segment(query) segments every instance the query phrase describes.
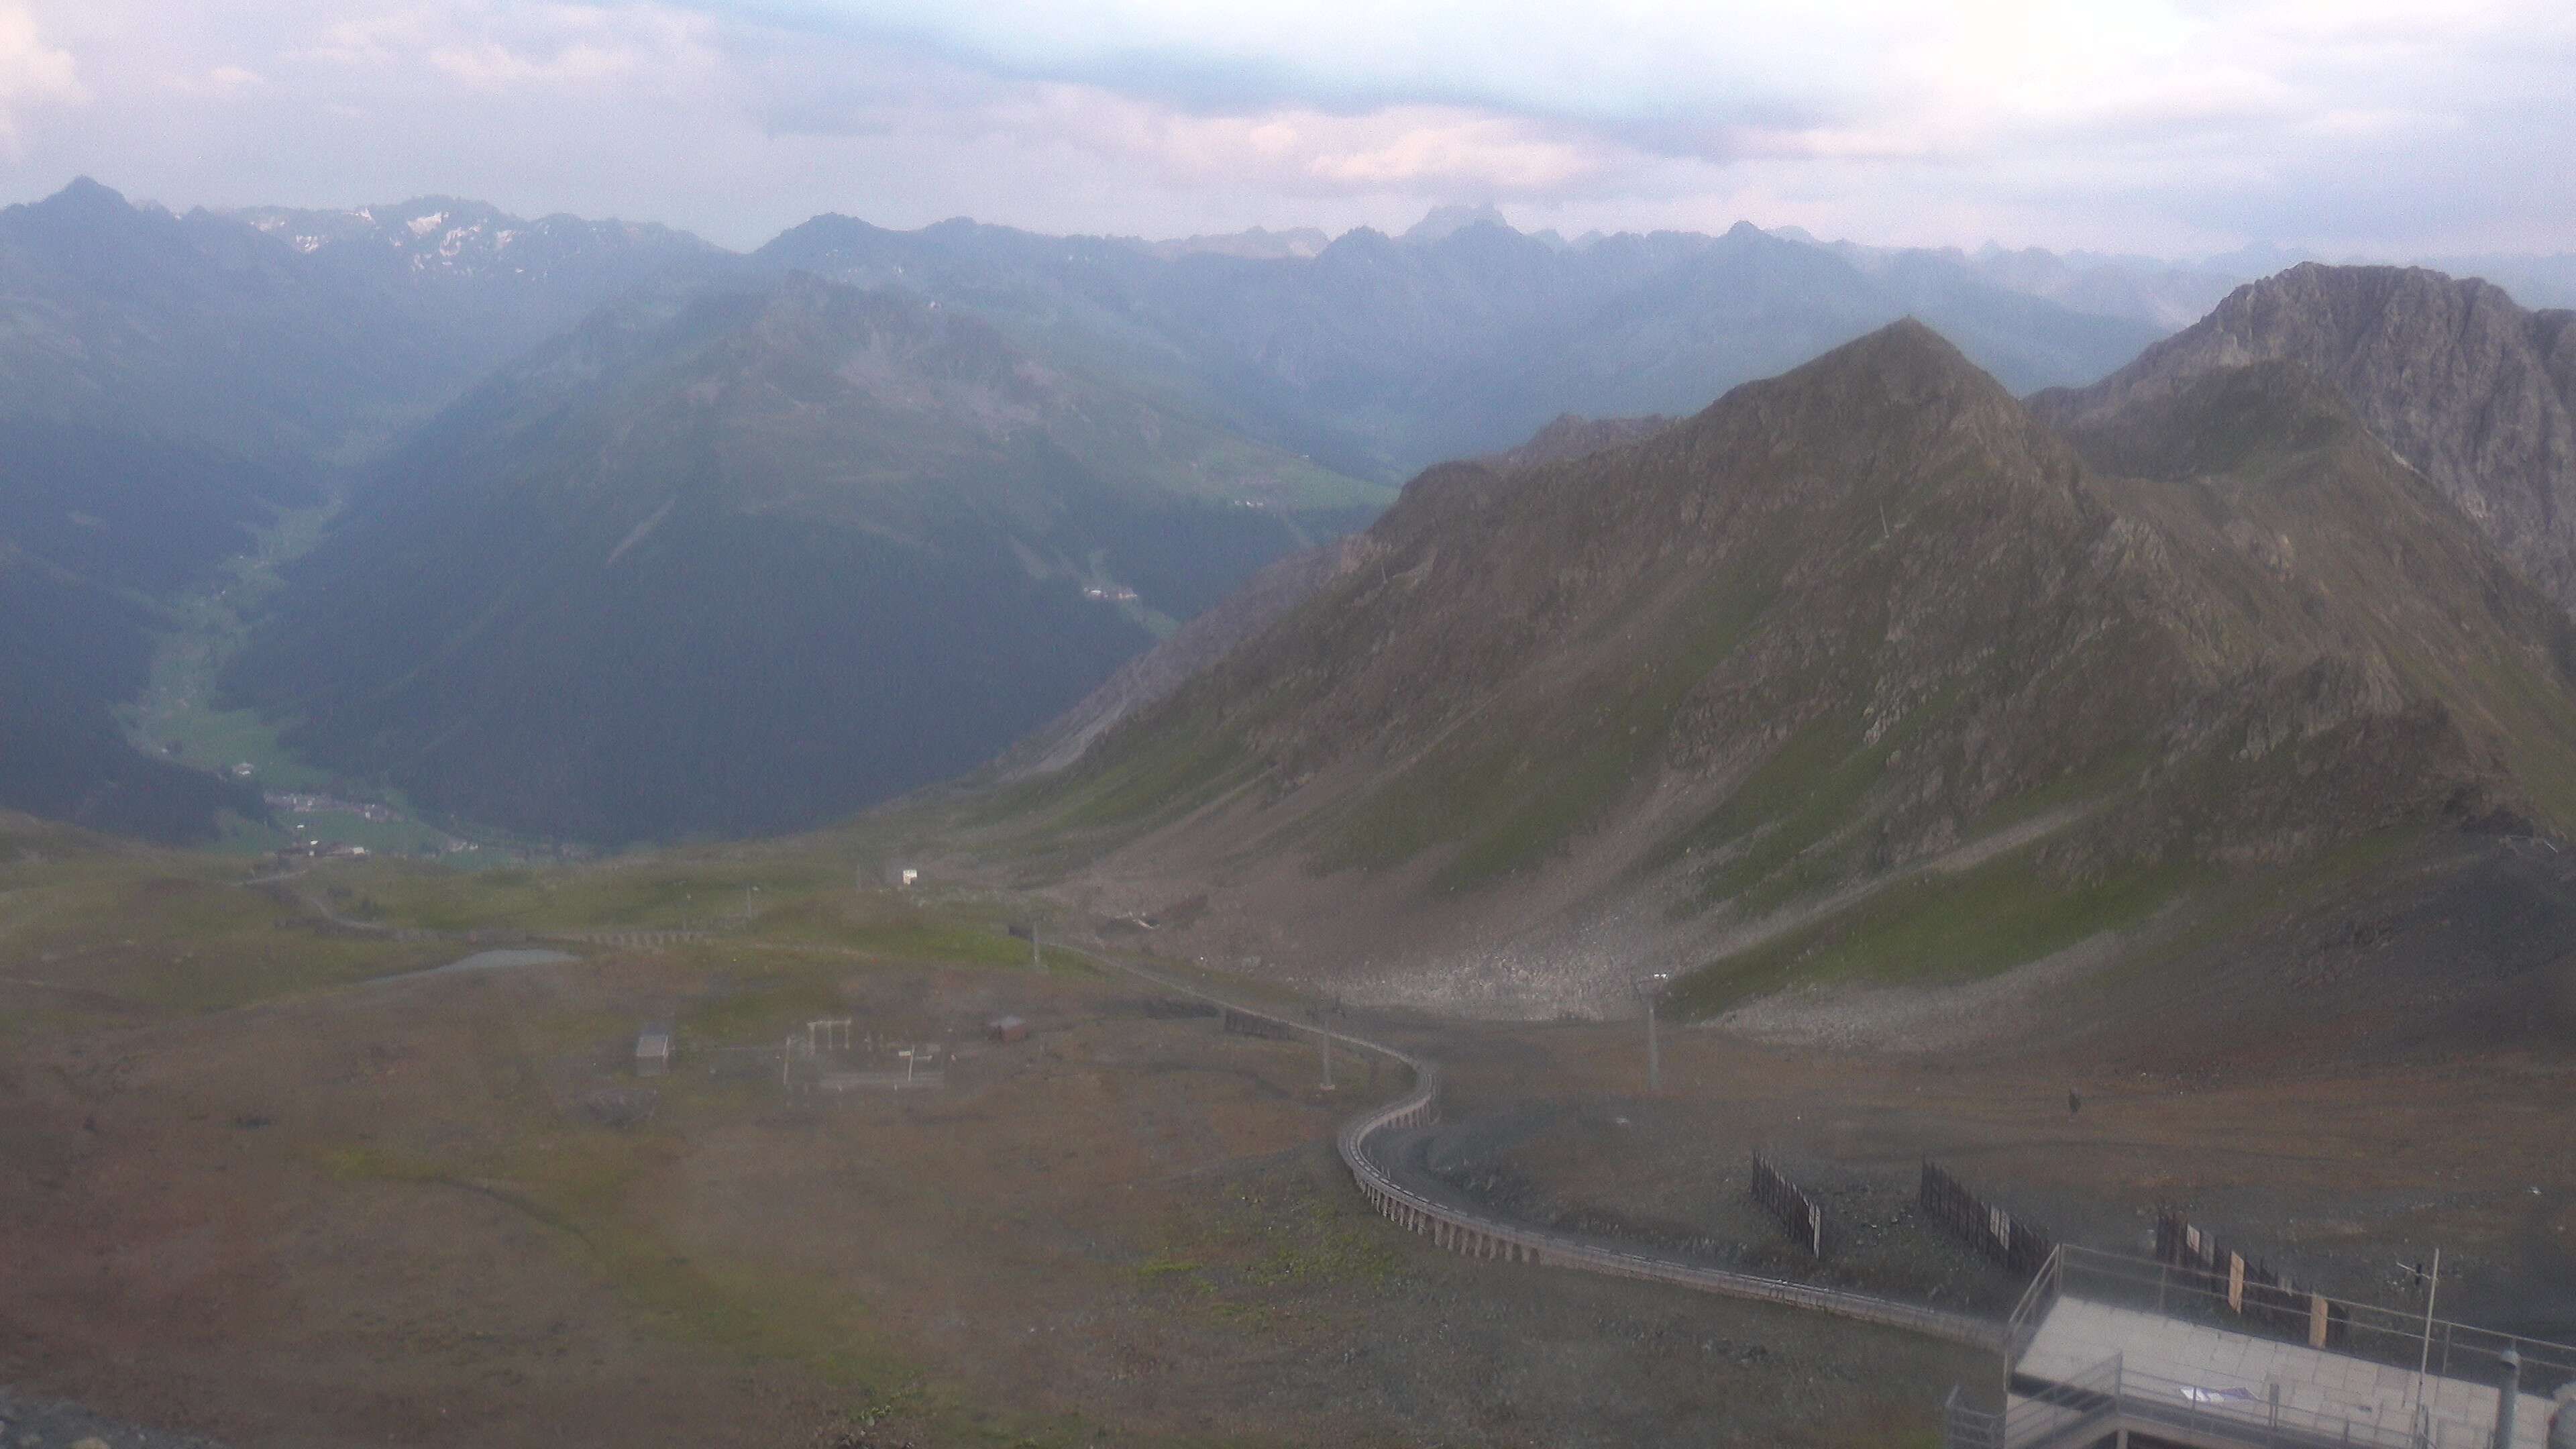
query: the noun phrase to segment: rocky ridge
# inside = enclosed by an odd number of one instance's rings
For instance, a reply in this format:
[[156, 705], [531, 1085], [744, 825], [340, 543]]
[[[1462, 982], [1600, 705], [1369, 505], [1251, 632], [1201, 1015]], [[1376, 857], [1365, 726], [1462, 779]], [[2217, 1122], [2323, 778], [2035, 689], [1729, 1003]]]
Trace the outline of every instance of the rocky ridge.
[[2159, 404], [2207, 375], [2259, 362], [2293, 361], [2341, 393], [2358, 417], [2403, 460], [2435, 483], [2522, 571], [2565, 608], [2576, 609], [2576, 311], [2527, 311], [2492, 283], [2415, 268], [2328, 266], [2309, 262], [2238, 289], [2202, 321], [2147, 349], [2136, 361], [2088, 388], [2044, 392], [2033, 400], [2037, 413], [2089, 446], [2119, 448], [2120, 419]]
[[[2576, 703], [2565, 622], [2442, 496], [2373, 439], [2334, 389], [2295, 365], [2220, 370], [2106, 422], [2176, 441], [2162, 476], [2122, 476], [2086, 459], [1937, 335], [1907, 321], [1631, 444], [1521, 471], [1459, 463], [1426, 471], [1367, 537], [1378, 557], [1117, 730], [1022, 814], [1030, 827], [1093, 827], [1107, 853], [1073, 888], [1152, 909], [1143, 892], [1211, 895], [1210, 946], [1313, 968], [1354, 960], [1379, 995], [1516, 1011], [1598, 1007], [1641, 953], [1700, 963], [1712, 1007], [1824, 964], [1866, 972], [1870, 932], [1951, 931], [1933, 969], [1978, 975], [2145, 917], [2230, 871], [2298, 863], [2383, 832], [2576, 821]], [[1957, 901], [1989, 898], [2028, 927], [1942, 922]]]

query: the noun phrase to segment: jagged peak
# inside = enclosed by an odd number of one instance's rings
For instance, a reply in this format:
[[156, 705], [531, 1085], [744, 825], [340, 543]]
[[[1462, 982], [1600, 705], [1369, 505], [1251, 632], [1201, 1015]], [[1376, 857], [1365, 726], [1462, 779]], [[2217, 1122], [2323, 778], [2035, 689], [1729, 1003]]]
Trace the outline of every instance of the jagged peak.
[[45, 200], [44, 204], [81, 204], [127, 206], [127, 200], [122, 193], [99, 182], [89, 175], [84, 174], [77, 176]]
[[31, 203], [23, 203], [9, 209], [23, 214], [53, 218], [123, 218], [150, 215], [168, 215], [161, 208], [148, 204], [136, 205], [121, 192], [82, 174], [46, 197]]
[[1491, 202], [1474, 204], [1452, 204], [1436, 206], [1401, 236], [1403, 242], [1417, 245], [1437, 242], [1475, 226], [1490, 225], [1511, 231], [1509, 222]]
[[2312, 320], [2346, 330], [2369, 326], [2392, 308], [2411, 300], [2431, 300], [2464, 307], [2502, 306], [2518, 313], [2521, 309], [2505, 291], [2480, 277], [2458, 277], [2426, 267], [2376, 264], [2338, 264], [2307, 260], [2239, 287], [2190, 332], [2205, 329], [2228, 331], [2287, 313], [2314, 313]]

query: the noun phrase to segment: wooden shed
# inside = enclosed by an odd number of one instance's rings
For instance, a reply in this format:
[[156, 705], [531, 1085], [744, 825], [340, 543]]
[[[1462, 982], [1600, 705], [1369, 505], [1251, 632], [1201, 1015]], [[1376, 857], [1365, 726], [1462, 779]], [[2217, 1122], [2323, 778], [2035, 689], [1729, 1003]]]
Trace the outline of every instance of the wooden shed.
[[1028, 1025], [1023, 1019], [1015, 1015], [1006, 1015], [992, 1019], [987, 1024], [987, 1033], [991, 1040], [1005, 1044], [1018, 1042], [1026, 1039], [1029, 1033]]

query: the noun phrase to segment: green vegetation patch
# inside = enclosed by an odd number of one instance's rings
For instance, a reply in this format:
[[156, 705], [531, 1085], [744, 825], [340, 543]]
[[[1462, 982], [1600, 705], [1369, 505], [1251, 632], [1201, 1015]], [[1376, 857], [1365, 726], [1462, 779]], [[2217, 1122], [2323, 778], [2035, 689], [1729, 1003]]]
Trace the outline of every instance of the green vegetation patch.
[[[240, 885], [242, 863], [221, 857], [129, 849], [0, 864], [0, 943], [21, 962], [13, 973], [72, 993], [50, 1001], [63, 1011], [85, 1016], [106, 1002], [120, 1004], [121, 1013], [206, 1013], [313, 990], [344, 986], [441, 962], [440, 945], [319, 932], [309, 927], [304, 907], [261, 888]], [[25, 1025], [14, 1013], [0, 1023], [0, 1033]]]
[[1714, 1015], [1746, 1000], [1794, 985], [1857, 982], [1888, 984], [1946, 984], [1981, 978], [2039, 958], [2101, 933], [2135, 925], [2172, 900], [2217, 878], [2213, 868], [2195, 863], [2136, 866], [2080, 882], [2061, 880], [2036, 865], [2034, 848], [2024, 848], [1957, 875], [1928, 874], [1888, 886], [1860, 903], [1823, 921], [1713, 962], [1685, 978], [1674, 993], [1683, 1012], [1698, 1017]]
[[1534, 704], [1520, 704], [1493, 725], [1459, 732], [1457, 744], [1436, 750], [1360, 803], [1317, 851], [1317, 870], [1379, 869], [1402, 863], [1437, 845], [1460, 841], [1460, 848], [1434, 879], [1438, 888], [1457, 892], [1493, 883], [1542, 861], [1610, 812], [1668, 741], [1673, 714], [1696, 686], [1751, 635], [1771, 601], [1767, 592], [1732, 592], [1702, 601], [1662, 628], [1681, 637], [1651, 652], [1655, 667], [1605, 669]]
[[750, 1362], [791, 1361], [841, 1390], [913, 1379], [911, 1367], [882, 1346], [856, 1297], [805, 1275], [683, 1255], [635, 1222], [625, 1206], [637, 1182], [681, 1149], [670, 1133], [548, 1133], [527, 1139], [488, 1164], [450, 1163], [366, 1146], [325, 1151], [321, 1164], [334, 1178], [448, 1187], [496, 1198], [567, 1236], [593, 1269], [658, 1333]]
[[1750, 911], [1765, 910], [1832, 882], [1845, 862], [1816, 848], [1854, 821], [1865, 797], [1879, 782], [1893, 753], [1917, 741], [1931, 725], [1947, 716], [1957, 697], [1955, 688], [1914, 709], [1875, 742], [1867, 741], [1854, 715], [1834, 713], [1799, 728], [1708, 816], [1665, 843], [1646, 863], [1648, 870], [1667, 866], [1693, 854], [1739, 844], [1741, 848], [1700, 871], [1694, 892], [1676, 907], [1676, 914], [1694, 915], [1731, 898]]
[[1220, 1203], [1193, 1207], [1167, 1230], [1171, 1238], [1159, 1254], [1131, 1268], [1139, 1288], [1170, 1304], [1244, 1331], [1266, 1331], [1308, 1312], [1312, 1295], [1384, 1290], [1398, 1280], [1402, 1268], [1401, 1238], [1387, 1234], [1382, 1220], [1304, 1180], [1241, 1182], [1229, 1189]]
[[841, 1401], [837, 1416], [846, 1429], [897, 1427], [930, 1431], [934, 1443], [985, 1446], [1070, 1446], [1097, 1442], [1099, 1428], [1071, 1416], [996, 1411], [928, 1375], [874, 1319], [865, 1300], [831, 1280], [746, 1257], [690, 1250], [654, 1230], [635, 1204], [639, 1187], [685, 1154], [687, 1144], [669, 1130], [610, 1133], [544, 1130], [472, 1158], [450, 1161], [369, 1146], [343, 1146], [319, 1154], [322, 1170], [341, 1181], [376, 1181], [434, 1190], [472, 1192], [501, 1202], [555, 1231], [566, 1252], [618, 1296], [647, 1331], [743, 1364], [789, 1363], [809, 1373]]
[[770, 849], [736, 852], [732, 858], [702, 853], [683, 853], [573, 867], [472, 870], [389, 862], [332, 867], [328, 877], [378, 903], [388, 924], [435, 930], [518, 929], [536, 931], [711, 928], [759, 921], [779, 906], [829, 890], [851, 891], [850, 877], [837, 862]]
[[1061, 850], [1068, 835], [1124, 837], [1187, 813], [1252, 778], [1259, 763], [1243, 744], [1242, 731], [1209, 705], [1153, 710], [1121, 725], [1070, 769], [992, 791], [960, 812], [959, 824], [974, 829], [999, 829], [1019, 836], [1023, 845], [1040, 851]]

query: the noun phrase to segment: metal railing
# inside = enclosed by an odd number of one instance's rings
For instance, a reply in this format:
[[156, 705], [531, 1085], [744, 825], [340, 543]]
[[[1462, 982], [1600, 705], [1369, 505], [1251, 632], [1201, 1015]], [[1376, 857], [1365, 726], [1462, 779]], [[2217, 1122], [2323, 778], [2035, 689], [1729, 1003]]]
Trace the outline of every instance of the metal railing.
[[2065, 1380], [2032, 1386], [2000, 1413], [1973, 1407], [1954, 1389], [1944, 1408], [1944, 1449], [2067, 1449], [2096, 1444], [2122, 1429], [2260, 1449], [2441, 1449], [2485, 1449], [2473, 1426], [2425, 1421], [2394, 1426], [2349, 1414], [2302, 1408], [2272, 1398], [2232, 1397], [2129, 1366], [2122, 1354], [2115, 1355]]
[[1233, 1011], [1284, 1024], [1301, 1033], [1325, 1033], [1336, 1043], [1379, 1054], [1409, 1069], [1415, 1082], [1406, 1094], [1347, 1121], [1336, 1136], [1337, 1151], [1364, 1197], [1380, 1213], [1466, 1253], [1670, 1284], [1731, 1297], [1802, 1308], [1989, 1349], [2001, 1344], [2001, 1326], [1990, 1319], [1881, 1297], [1732, 1270], [1620, 1247], [1515, 1222], [1426, 1195], [1405, 1185], [1376, 1157], [1371, 1144], [1380, 1134], [1437, 1120], [1442, 1076], [1437, 1062], [1388, 1045], [1233, 1002], [1125, 962], [1109, 962], [1132, 975]]
[[2004, 1369], [2008, 1386], [2012, 1366], [2037, 1334], [2040, 1323], [2058, 1295], [2064, 1250], [2062, 1246], [2051, 1252], [2007, 1317], [2002, 1336]]
[[[2063, 1244], [2043, 1269], [2008, 1326], [2008, 1359], [2018, 1357], [2047, 1302], [2059, 1294], [2149, 1311], [2271, 1341], [2315, 1346], [2307, 1312], [2256, 1311], [2250, 1286], [2237, 1308], [2229, 1306], [2226, 1276], [2103, 1250]], [[2519, 1356], [2521, 1391], [2545, 1398], [2558, 1386], [2576, 1380], [2576, 1346], [2497, 1331], [2347, 1299], [2305, 1293], [2331, 1304], [2329, 1352], [2441, 1377], [2493, 1384], [2503, 1375], [2502, 1354], [2509, 1348]]]

